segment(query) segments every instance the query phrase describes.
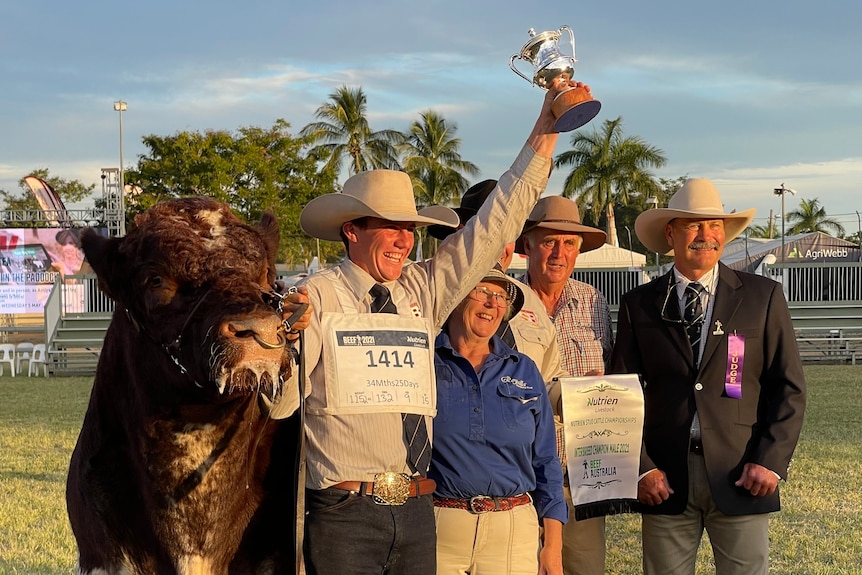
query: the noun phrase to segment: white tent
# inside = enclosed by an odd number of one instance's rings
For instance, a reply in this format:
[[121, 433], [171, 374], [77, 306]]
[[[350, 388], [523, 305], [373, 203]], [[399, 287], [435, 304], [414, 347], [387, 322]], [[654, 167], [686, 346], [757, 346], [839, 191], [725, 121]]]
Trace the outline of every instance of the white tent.
[[[575, 270], [590, 269], [627, 268], [643, 268], [646, 264], [646, 255], [610, 245], [606, 243], [599, 248], [579, 255], [576, 262]], [[526, 270], [527, 264], [527, 257], [515, 253], [508, 271], [519, 270]]]

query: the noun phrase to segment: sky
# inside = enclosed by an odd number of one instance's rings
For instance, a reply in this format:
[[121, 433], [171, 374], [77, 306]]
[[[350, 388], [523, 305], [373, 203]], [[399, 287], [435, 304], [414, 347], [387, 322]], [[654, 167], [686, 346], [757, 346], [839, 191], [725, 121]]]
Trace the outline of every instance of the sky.
[[[797, 208], [801, 199], [815, 199], [851, 234], [860, 229], [862, 166], [862, 35], [858, 34], [862, 5], [845, 1], [726, 0], [722, 2], [617, 0], [526, 3], [509, 0], [399, 0], [304, 2], [293, 0], [153, 0], [138, 5], [112, 1], [0, 0], [0, 189], [19, 194], [18, 180], [38, 168], [48, 168], [53, 176], [99, 185], [101, 169], [119, 167], [121, 120], [123, 162], [128, 169], [147, 151], [141, 139], [148, 135], [168, 136], [182, 131], [233, 130], [247, 126], [271, 127], [280, 117], [296, 132], [315, 119], [314, 112], [341, 85], [364, 89], [372, 129], [406, 129], [425, 110], [434, 110], [457, 126], [462, 156], [482, 168], [478, 180], [498, 177], [510, 166], [536, 119], [544, 94], [509, 69], [509, 61], [529, 39], [528, 30], [551, 31], [570, 26], [576, 39], [575, 79], [587, 83], [603, 108], [584, 130], [601, 129], [601, 122], [621, 117], [625, 135], [638, 137], [664, 151], [668, 163], [654, 173], [662, 178], [708, 177], [718, 186], [727, 211], [757, 208], [754, 224], [766, 225], [771, 214], [781, 215], [781, 198], [772, 191], [783, 184], [797, 193], [785, 195], [785, 213]], [[556, 170], [545, 193], [560, 193], [566, 169]], [[112, 106], [119, 99], [128, 103], [122, 119]], [[569, 149], [570, 135], [561, 136], [556, 153]], [[517, 67], [530, 76], [530, 64], [518, 60]], [[559, 49], [570, 50], [565, 32]]]

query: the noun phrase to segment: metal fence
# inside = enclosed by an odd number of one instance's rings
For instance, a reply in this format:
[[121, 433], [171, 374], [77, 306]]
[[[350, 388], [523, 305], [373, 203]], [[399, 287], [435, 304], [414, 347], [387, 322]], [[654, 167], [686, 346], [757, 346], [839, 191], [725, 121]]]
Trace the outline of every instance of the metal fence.
[[806, 263], [805, 265], [777, 264], [766, 266], [765, 275], [781, 284], [788, 302], [817, 302], [858, 301], [862, 300], [862, 263], [852, 262], [848, 263]]

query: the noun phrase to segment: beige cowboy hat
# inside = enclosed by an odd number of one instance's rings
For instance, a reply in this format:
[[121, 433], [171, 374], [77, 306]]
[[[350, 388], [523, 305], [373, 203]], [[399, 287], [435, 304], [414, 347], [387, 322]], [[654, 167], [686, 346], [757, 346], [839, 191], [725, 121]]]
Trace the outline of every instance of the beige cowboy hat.
[[665, 234], [666, 225], [672, 220], [678, 218], [711, 219], [725, 219], [725, 241], [729, 242], [743, 232], [752, 220], [756, 211], [754, 208], [740, 212], [725, 213], [718, 191], [709, 179], [701, 178], [687, 180], [679, 190], [671, 197], [667, 208], [652, 209], [643, 212], [635, 219], [635, 232], [642, 244], [651, 251], [670, 256], [674, 253], [669, 247]]
[[420, 227], [435, 224], [455, 228], [459, 222], [458, 216], [452, 209], [441, 206], [430, 206], [417, 211], [410, 177], [404, 172], [393, 170], [378, 169], [359, 173], [349, 178], [344, 184], [342, 192], [326, 194], [313, 199], [302, 210], [299, 220], [301, 227], [310, 237], [340, 242], [342, 225], [346, 222], [364, 217], [374, 217], [395, 222], [411, 222]]
[[524, 254], [523, 238], [526, 233], [536, 228], [545, 228], [562, 232], [577, 233], [583, 237], [580, 253], [586, 252], [599, 248], [606, 242], [607, 236], [604, 231], [582, 224], [577, 204], [570, 199], [559, 196], [549, 196], [540, 199], [529, 215], [520, 236], [516, 242], [515, 253]]

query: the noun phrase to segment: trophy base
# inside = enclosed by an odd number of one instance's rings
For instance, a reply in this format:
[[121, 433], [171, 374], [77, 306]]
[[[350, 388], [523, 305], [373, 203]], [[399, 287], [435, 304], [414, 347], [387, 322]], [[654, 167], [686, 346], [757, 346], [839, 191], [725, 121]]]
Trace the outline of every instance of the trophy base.
[[599, 112], [601, 108], [601, 103], [593, 98], [589, 92], [582, 88], [572, 88], [562, 92], [557, 96], [552, 104], [552, 111], [557, 118], [555, 129], [559, 132], [565, 132], [574, 130], [584, 125], [593, 119]]

